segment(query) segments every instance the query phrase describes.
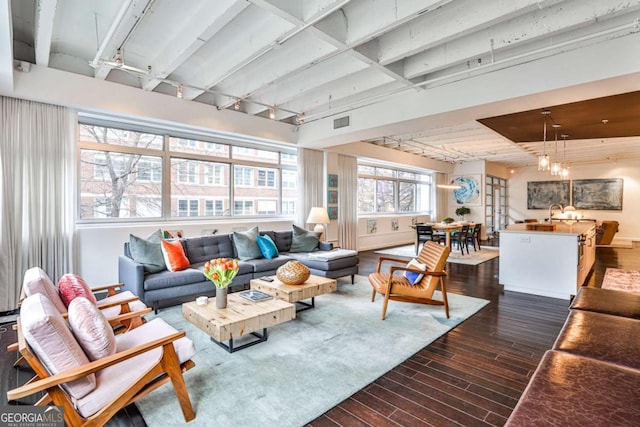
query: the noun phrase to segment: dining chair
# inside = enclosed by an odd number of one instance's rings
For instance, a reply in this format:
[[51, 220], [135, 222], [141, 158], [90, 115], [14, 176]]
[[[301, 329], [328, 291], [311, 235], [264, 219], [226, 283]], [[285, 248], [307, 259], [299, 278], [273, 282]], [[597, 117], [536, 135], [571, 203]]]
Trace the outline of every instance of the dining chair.
[[416, 224], [416, 238], [415, 249], [416, 255], [418, 255], [420, 244], [421, 242], [432, 241], [434, 240], [434, 233], [433, 229], [431, 225], [424, 225]]
[[[470, 230], [467, 236], [467, 246], [470, 242], [473, 246], [474, 250], [474, 252], [480, 249], [480, 240], [481, 230], [482, 224], [478, 223], [474, 225], [473, 230]], [[467, 247], [467, 252], [468, 250], [468, 245]]]
[[461, 250], [461, 254], [464, 255], [464, 249], [466, 248], [468, 255], [469, 252], [467, 240], [469, 233], [469, 225], [463, 225], [460, 231], [454, 231], [451, 235], [451, 239], [450, 241], [451, 245], [457, 244], [457, 248]]

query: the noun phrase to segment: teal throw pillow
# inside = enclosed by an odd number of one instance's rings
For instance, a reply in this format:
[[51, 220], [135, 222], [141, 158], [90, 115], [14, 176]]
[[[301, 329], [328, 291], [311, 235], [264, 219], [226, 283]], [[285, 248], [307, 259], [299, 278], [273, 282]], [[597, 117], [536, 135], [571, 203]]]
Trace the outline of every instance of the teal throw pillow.
[[132, 234], [130, 234], [129, 250], [130, 250], [131, 256], [135, 261], [143, 265], [144, 271], [150, 273], [155, 273], [166, 269], [166, 267], [161, 249], [162, 231], [159, 229], [145, 239], [139, 237]]
[[257, 242], [258, 231], [258, 227], [254, 227], [246, 232], [233, 232], [233, 239], [238, 259], [241, 260], [249, 260], [263, 257]]
[[295, 225], [293, 225], [292, 241], [291, 245], [290, 252], [309, 252], [318, 250], [318, 246], [319, 242], [320, 234], [315, 232], [306, 230]]
[[279, 256], [279, 252], [275, 244], [269, 235], [265, 235], [263, 236], [259, 235], [257, 237], [257, 243], [260, 250], [265, 259], [271, 259], [275, 258]]

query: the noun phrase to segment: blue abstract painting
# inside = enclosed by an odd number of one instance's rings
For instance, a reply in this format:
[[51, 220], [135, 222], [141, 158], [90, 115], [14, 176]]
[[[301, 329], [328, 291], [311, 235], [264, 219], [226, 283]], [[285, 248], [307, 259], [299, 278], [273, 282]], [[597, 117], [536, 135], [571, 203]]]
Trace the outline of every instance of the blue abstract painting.
[[456, 203], [460, 205], [480, 205], [481, 203], [480, 179], [481, 179], [480, 175], [474, 176], [459, 176], [455, 177], [451, 180], [451, 184], [460, 186], [460, 188], [453, 190], [453, 195]]

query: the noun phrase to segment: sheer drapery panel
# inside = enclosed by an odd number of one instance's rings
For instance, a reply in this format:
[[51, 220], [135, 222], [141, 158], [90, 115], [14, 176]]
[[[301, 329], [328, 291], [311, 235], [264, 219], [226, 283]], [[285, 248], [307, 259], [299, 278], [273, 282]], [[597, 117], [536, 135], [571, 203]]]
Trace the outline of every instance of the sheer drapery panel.
[[55, 280], [64, 274], [72, 271], [72, 246], [74, 207], [73, 189], [74, 185], [74, 132], [76, 124], [76, 114], [67, 108], [0, 96], [0, 115], [2, 122], [0, 133], [0, 199], [2, 206], [0, 217], [0, 240], [2, 247], [0, 255], [0, 311], [9, 311], [17, 307], [24, 271], [31, 266], [40, 266]]
[[312, 207], [319, 207], [324, 206], [324, 154], [322, 151], [300, 148], [298, 151], [298, 198], [299, 196], [298, 224], [302, 227], [306, 227], [306, 220]]
[[357, 195], [358, 187], [358, 179], [357, 158], [344, 155], [338, 155], [338, 162], [339, 185], [338, 200], [338, 243], [341, 248], [357, 250], [357, 229], [358, 199]]

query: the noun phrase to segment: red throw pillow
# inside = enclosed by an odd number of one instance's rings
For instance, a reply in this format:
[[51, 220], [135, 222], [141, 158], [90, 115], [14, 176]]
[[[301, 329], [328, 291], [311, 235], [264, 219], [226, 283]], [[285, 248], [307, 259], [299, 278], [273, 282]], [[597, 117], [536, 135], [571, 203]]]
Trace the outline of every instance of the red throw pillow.
[[58, 291], [65, 305], [68, 307], [71, 301], [75, 298], [81, 296], [86, 298], [95, 305], [97, 301], [91, 289], [85, 281], [79, 276], [75, 274], [65, 274], [60, 279], [58, 283]]
[[173, 272], [183, 270], [190, 267], [190, 263], [185, 254], [181, 241], [177, 240], [172, 241], [162, 240], [161, 243], [161, 248], [167, 269]]

